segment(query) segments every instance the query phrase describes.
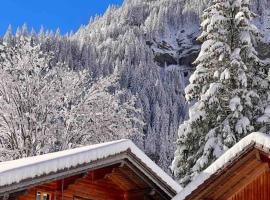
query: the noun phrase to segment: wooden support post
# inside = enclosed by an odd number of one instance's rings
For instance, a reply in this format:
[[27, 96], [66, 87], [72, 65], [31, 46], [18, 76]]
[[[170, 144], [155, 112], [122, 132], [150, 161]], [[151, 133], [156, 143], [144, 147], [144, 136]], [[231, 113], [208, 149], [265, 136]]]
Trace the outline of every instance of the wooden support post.
[[261, 162], [262, 162], [261, 156], [259, 150], [257, 149], [256, 148], [255, 153], [256, 159]]

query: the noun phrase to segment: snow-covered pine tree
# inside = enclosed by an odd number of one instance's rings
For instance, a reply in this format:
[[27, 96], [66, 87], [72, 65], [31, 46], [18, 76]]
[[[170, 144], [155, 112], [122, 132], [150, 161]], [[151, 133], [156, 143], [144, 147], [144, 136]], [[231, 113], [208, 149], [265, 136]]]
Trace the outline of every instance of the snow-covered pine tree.
[[3, 38], [4, 43], [5, 43], [10, 46], [14, 45], [14, 38], [12, 33], [12, 29], [11, 25], [9, 25], [7, 30]]
[[262, 115], [268, 98], [269, 83], [267, 79], [268, 67], [257, 57], [257, 53], [254, 47], [257, 41], [261, 39], [261, 35], [255, 26], [251, 23], [251, 19], [256, 16], [249, 10], [249, 0], [214, 0], [209, 7], [203, 12], [201, 25], [202, 29], [202, 33], [198, 39], [203, 42], [200, 54], [194, 63], [197, 67], [190, 79], [190, 84], [186, 89], [186, 98], [189, 102], [194, 103], [191, 107], [189, 113], [189, 120], [185, 121], [179, 128], [179, 138], [177, 142], [177, 148], [172, 166], [173, 173], [179, 179], [180, 183], [184, 185], [191, 181], [197, 174], [208, 166], [229, 148], [243, 137], [251, 132], [260, 130], [264, 125], [258, 122], [258, 117]]

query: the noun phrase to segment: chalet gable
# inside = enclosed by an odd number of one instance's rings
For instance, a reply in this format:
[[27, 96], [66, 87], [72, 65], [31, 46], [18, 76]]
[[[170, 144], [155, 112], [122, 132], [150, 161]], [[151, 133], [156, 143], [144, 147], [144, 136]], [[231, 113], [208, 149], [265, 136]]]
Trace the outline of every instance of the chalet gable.
[[[0, 199], [8, 199], [29, 200], [33, 199], [50, 200], [52, 195], [56, 199], [138, 199], [142, 198], [166, 199], [170, 199], [183, 189], [169, 176], [162, 170], [129, 140], [120, 140], [112, 142], [73, 149], [65, 151], [0, 163]], [[48, 198], [44, 197], [48, 194]]]
[[269, 185], [270, 187], [270, 136], [262, 133], [252, 133], [235, 145], [205, 170], [179, 193], [173, 200], [243, 200], [256, 199], [265, 200], [269, 199], [270, 193]]

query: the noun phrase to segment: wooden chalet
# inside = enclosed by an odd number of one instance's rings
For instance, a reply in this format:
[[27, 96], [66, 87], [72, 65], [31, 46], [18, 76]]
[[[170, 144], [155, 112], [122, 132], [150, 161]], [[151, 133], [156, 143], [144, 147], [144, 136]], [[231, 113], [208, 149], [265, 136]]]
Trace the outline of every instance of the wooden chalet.
[[269, 168], [270, 160], [270, 136], [259, 133], [253, 133], [242, 140], [229, 150], [215, 162], [198, 176], [198, 177], [179, 193], [173, 200], [270, 200], [270, 172]]
[[49, 154], [0, 163], [0, 200], [14, 199], [19, 200], [154, 200], [169, 200], [181, 190], [181, 187], [174, 181], [129, 140], [122, 140], [113, 142], [90, 146]]

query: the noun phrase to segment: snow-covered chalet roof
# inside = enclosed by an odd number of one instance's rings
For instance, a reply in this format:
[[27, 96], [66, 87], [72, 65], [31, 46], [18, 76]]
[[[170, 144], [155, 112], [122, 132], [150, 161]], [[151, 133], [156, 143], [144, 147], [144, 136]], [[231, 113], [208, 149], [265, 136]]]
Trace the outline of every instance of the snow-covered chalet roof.
[[264, 133], [254, 132], [244, 138], [227, 151], [218, 159], [211, 165], [207, 168], [199, 175], [179, 193], [171, 200], [183, 200], [187, 198], [191, 193], [197, 189], [203, 184], [211, 177], [217, 173], [226, 166], [227, 163], [233, 160], [242, 152], [249, 146], [253, 144], [259, 145], [263, 148], [265, 148], [270, 149], [270, 135], [262, 134]]
[[0, 163], [0, 187], [11, 184], [20, 182], [27, 179], [41, 176], [78, 166], [80, 165], [89, 163], [91, 166], [91, 162], [106, 158], [124, 152], [129, 151], [151, 170], [152, 172], [170, 187], [178, 193], [182, 190], [181, 186], [176, 182], [159, 167], [138, 148], [134, 143], [129, 140], [120, 140], [116, 141], [100, 144], [87, 146], [64, 151], [37, 156], [25, 158], [17, 160], [4, 162]]

